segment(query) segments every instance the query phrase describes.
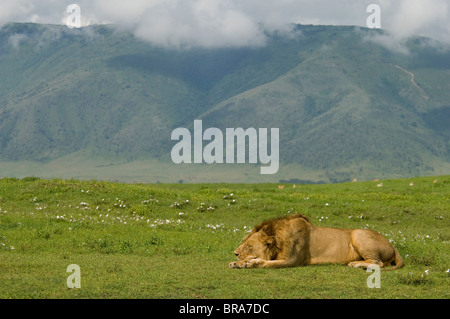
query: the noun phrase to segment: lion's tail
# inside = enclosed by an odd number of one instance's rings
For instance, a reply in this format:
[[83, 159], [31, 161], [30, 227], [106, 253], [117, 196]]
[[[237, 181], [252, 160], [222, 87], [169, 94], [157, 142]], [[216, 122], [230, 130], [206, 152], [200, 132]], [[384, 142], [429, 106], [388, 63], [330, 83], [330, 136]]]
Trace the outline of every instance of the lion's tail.
[[395, 270], [400, 268], [404, 266], [404, 263], [402, 258], [400, 254], [396, 248], [394, 248], [395, 252], [395, 257], [394, 262], [395, 260], [395, 266], [391, 268], [386, 268], [383, 270], [390, 271]]

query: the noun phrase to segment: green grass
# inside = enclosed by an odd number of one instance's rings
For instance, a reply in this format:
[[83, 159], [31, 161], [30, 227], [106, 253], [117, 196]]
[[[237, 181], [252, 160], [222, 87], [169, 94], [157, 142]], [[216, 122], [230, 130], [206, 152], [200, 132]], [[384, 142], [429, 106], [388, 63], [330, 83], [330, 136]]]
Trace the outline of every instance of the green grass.
[[[323, 185], [298, 185], [286, 184], [284, 189], [278, 188], [278, 184], [126, 184], [109, 182], [27, 178], [22, 179], [6, 178], [0, 180], [0, 298], [449, 298], [449, 253], [450, 233], [449, 220], [450, 176], [440, 176], [398, 180], [382, 180], [383, 187], [376, 187], [381, 182], [366, 182]], [[229, 269], [227, 264], [235, 259], [233, 252], [249, 229], [264, 219], [285, 215], [294, 212], [300, 212], [308, 216], [317, 226], [375, 229], [393, 242], [402, 255], [406, 265], [400, 270], [381, 273], [381, 289], [369, 289], [366, 284], [369, 273], [342, 265], [323, 265], [284, 269]], [[68, 289], [66, 283], [69, 274], [65, 271], [71, 263], [81, 267], [81, 289]]]

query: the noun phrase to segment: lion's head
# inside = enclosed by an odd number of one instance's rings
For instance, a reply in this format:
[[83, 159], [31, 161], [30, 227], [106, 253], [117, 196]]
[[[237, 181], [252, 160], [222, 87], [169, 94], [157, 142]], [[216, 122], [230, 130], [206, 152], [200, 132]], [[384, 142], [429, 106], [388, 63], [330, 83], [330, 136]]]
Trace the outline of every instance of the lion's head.
[[245, 237], [242, 243], [234, 252], [239, 260], [260, 258], [261, 259], [270, 260], [276, 258], [276, 243], [275, 236], [271, 234], [268, 230], [269, 226], [267, 224], [266, 226], [259, 228], [254, 229], [249, 235]]

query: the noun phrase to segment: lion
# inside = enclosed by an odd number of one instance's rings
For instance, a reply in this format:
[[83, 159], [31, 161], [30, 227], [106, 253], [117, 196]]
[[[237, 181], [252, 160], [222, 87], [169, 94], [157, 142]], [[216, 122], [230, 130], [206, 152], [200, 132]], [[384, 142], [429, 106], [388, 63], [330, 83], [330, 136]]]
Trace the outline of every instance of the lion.
[[239, 261], [229, 263], [229, 268], [282, 268], [329, 263], [338, 264], [346, 264], [351, 267], [367, 269], [371, 264], [382, 267], [395, 266], [384, 270], [392, 270], [401, 268], [404, 264], [401, 256], [388, 240], [376, 231], [364, 229], [345, 229], [318, 227], [314, 226], [305, 215], [295, 214], [260, 222], [244, 239], [242, 243], [234, 252]]

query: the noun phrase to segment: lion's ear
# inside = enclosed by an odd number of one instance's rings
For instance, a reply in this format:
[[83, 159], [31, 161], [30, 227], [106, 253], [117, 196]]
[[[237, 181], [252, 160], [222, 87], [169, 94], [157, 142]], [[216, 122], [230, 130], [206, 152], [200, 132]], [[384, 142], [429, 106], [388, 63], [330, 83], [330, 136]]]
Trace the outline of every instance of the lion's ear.
[[265, 245], [269, 247], [271, 247], [275, 245], [276, 244], [276, 240], [274, 236], [266, 236], [268, 237], [264, 239], [265, 241]]
[[276, 242], [275, 237], [273, 233], [273, 229], [272, 225], [268, 224], [270, 225], [265, 225], [261, 230], [262, 239], [264, 244], [269, 247], [272, 247]]
[[267, 235], [269, 236], [273, 236], [274, 234], [274, 230], [273, 225], [269, 224], [267, 224], [263, 226], [261, 230], [263, 232]]

